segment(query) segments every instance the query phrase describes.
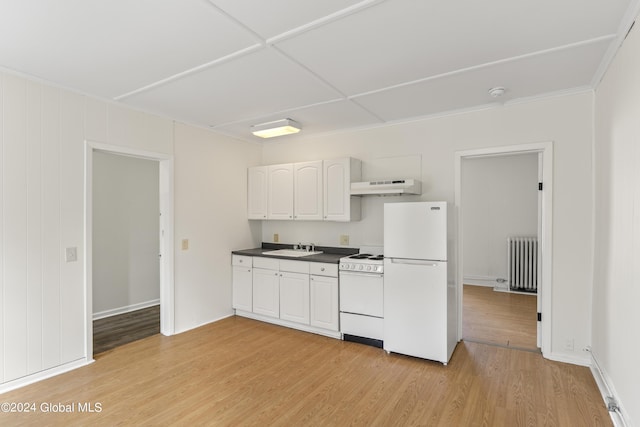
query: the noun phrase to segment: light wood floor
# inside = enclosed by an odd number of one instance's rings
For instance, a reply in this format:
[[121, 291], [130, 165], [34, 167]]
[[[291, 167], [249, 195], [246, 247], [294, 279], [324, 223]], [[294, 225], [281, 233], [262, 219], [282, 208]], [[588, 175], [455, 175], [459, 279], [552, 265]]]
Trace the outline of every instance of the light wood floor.
[[115, 347], [160, 333], [160, 306], [158, 305], [127, 313], [93, 321], [93, 343], [94, 355], [98, 354]]
[[460, 342], [448, 366], [415, 358], [386, 353], [380, 349], [306, 333], [238, 317], [232, 317], [171, 337], [157, 335], [125, 345], [98, 355], [94, 364], [3, 395], [2, 402], [78, 402], [101, 403], [101, 413], [70, 413], [0, 414], [0, 425], [49, 425], [103, 425], [326, 426], [400, 426], [405, 425], [448, 426], [611, 426], [609, 416], [588, 368], [544, 360], [540, 354], [475, 343]]
[[537, 349], [537, 300], [535, 295], [528, 295], [495, 291], [490, 287], [464, 285], [463, 296], [463, 339], [469, 341], [488, 343], [510, 347], [533, 350]]

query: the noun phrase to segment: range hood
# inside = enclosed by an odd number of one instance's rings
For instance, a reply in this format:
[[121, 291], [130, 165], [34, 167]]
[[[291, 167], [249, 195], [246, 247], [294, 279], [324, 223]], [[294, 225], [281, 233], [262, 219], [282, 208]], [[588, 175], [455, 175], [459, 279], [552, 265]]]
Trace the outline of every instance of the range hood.
[[398, 179], [396, 180], [385, 180], [362, 182], [357, 182], [351, 183], [351, 195], [408, 195], [412, 194], [419, 195], [421, 194], [421, 183], [419, 180], [409, 179]]

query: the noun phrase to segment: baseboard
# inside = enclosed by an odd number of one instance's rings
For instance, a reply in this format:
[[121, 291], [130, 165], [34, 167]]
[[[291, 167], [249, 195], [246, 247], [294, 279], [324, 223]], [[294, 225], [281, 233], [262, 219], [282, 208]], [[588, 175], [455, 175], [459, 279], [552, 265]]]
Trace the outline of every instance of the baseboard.
[[1, 384], [0, 385], [0, 394], [8, 392], [28, 385], [50, 378], [93, 363], [93, 359], [82, 358], [78, 360], [71, 362], [52, 368], [29, 375]]
[[93, 320], [96, 320], [118, 315], [123, 314], [142, 309], [158, 305], [160, 304], [160, 299], [155, 299], [153, 300], [139, 303], [113, 309], [103, 311], [99, 312], [93, 314]]
[[[605, 403], [609, 411], [614, 426], [619, 427], [623, 427], [632, 426], [632, 424], [629, 416], [621, 402], [610, 378], [606, 372], [602, 370], [597, 358], [593, 352], [591, 352], [591, 362], [590, 369]], [[615, 402], [614, 406], [618, 409], [610, 408], [610, 404]]]
[[580, 366], [591, 367], [591, 359], [587, 356], [582, 357], [553, 352], [551, 353], [543, 353], [543, 357], [550, 360], [558, 362], [567, 363]]
[[232, 314], [225, 315], [208, 321], [197, 324], [191, 327], [189, 327], [185, 329], [176, 330], [173, 335], [178, 334], [179, 334], [198, 328], [209, 324], [214, 323], [227, 318], [231, 317], [235, 314], [234, 313], [230, 313]]
[[482, 286], [489, 287], [494, 287], [498, 285], [497, 278], [493, 277], [483, 276], [477, 276], [469, 275], [463, 277], [463, 283], [466, 285]]

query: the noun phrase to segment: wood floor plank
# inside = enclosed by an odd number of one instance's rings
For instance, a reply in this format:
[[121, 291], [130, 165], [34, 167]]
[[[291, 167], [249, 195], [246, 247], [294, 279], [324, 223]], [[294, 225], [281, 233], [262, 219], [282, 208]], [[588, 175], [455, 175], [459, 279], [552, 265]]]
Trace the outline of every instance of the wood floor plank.
[[160, 306], [157, 305], [126, 313], [96, 320], [93, 323], [93, 341], [94, 355], [109, 350], [118, 346], [160, 333]]
[[490, 287], [463, 285], [463, 340], [501, 345], [510, 347], [535, 350], [537, 346], [537, 300], [535, 295], [529, 295], [495, 291]]
[[98, 413], [60, 413], [0, 414], [0, 425], [49, 426], [176, 425], [253, 426], [384, 426], [407, 425], [450, 426], [611, 426], [609, 416], [588, 368], [546, 360], [538, 353], [468, 342], [460, 342], [448, 365], [385, 352], [380, 349], [301, 332], [240, 317], [232, 317], [171, 337], [156, 335], [114, 349], [96, 356], [96, 363], [2, 395], [3, 402], [101, 403], [103, 410]]

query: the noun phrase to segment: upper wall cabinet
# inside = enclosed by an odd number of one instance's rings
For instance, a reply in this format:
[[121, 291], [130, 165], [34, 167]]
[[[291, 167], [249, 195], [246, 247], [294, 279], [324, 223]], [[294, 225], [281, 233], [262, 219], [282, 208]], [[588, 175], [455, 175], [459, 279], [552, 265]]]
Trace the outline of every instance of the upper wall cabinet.
[[360, 198], [350, 196], [351, 181], [360, 181], [361, 173], [361, 161], [350, 158], [255, 167], [248, 169], [248, 219], [299, 220], [351, 221], [360, 220]]
[[329, 221], [355, 221], [360, 220], [361, 214], [360, 197], [351, 197], [350, 190], [351, 182], [359, 181], [361, 178], [361, 164], [360, 160], [349, 158], [338, 158], [340, 159], [328, 160], [323, 161], [324, 182], [323, 201], [324, 210], [323, 215], [324, 220]]
[[278, 219], [282, 220], [293, 219], [294, 197], [293, 164], [283, 164], [281, 165], [274, 165], [268, 166], [268, 196], [267, 200], [268, 212], [267, 219]]
[[248, 168], [248, 190], [247, 207], [248, 219], [267, 219], [267, 199], [268, 177], [268, 167], [264, 166], [257, 167]]
[[323, 220], [323, 161], [312, 161], [310, 162], [298, 163], [294, 164], [294, 220]]

